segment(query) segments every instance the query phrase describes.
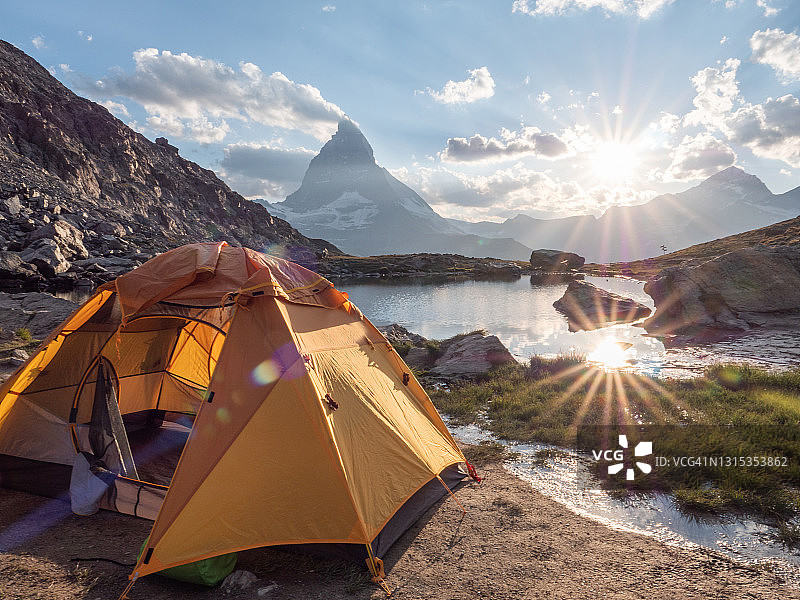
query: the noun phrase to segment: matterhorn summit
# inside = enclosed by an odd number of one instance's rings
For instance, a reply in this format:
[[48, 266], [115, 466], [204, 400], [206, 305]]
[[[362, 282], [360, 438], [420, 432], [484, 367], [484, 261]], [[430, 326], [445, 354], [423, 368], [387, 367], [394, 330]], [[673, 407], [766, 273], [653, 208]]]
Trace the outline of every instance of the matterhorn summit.
[[269, 205], [270, 211], [287, 220], [307, 236], [329, 240], [343, 250], [357, 255], [422, 252], [458, 253], [470, 256], [526, 259], [531, 251], [517, 242], [507, 239], [487, 239], [465, 234], [434, 211], [423, 198], [376, 163], [372, 147], [357, 125], [351, 119], [341, 119], [337, 131], [312, 160], [297, 191], [288, 196], [284, 202]]

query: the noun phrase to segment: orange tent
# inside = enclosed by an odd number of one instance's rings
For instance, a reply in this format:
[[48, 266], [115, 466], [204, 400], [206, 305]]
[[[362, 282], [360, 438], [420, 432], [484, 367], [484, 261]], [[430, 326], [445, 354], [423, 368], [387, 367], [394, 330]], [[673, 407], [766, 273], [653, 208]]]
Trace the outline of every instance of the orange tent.
[[[76, 456], [103, 461], [108, 489], [98, 500], [100, 507], [154, 519], [153, 530], [131, 578], [238, 550], [271, 545], [316, 544], [359, 551], [377, 576], [381, 555], [417, 517], [464, 475], [461, 464], [466, 461], [423, 389], [383, 335], [329, 281], [294, 263], [223, 243], [186, 245], [161, 255], [101, 288], [46, 339], [34, 356], [0, 387], [0, 484], [55, 497], [74, 487]], [[191, 428], [171, 479], [160, 484], [138, 474], [135, 429], [180, 431], [179, 415], [189, 415]]]

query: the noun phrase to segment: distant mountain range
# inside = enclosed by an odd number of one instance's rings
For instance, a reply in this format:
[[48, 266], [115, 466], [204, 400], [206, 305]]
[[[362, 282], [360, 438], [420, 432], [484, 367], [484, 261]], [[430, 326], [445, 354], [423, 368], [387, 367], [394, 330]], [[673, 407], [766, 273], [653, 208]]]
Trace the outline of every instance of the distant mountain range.
[[306, 235], [329, 240], [345, 251], [360, 255], [369, 255], [423, 252], [452, 253], [475, 257], [491, 257], [527, 260], [532, 250], [517, 241], [496, 234], [490, 238], [463, 231], [435, 212], [418, 194], [376, 163], [371, 146], [357, 126], [347, 119], [339, 123], [338, 130], [310, 163], [299, 189], [287, 197], [284, 202], [268, 205], [269, 210], [289, 222]]
[[350, 121], [342, 121], [337, 132], [311, 162], [299, 189], [280, 203], [269, 205], [269, 209], [308, 236], [328, 239], [346, 251], [361, 255], [419, 252], [437, 252], [519, 259], [529, 258], [531, 248], [549, 248], [575, 252], [596, 263], [638, 260], [663, 254], [662, 244], [670, 251], [770, 224], [800, 214], [800, 188], [778, 195], [773, 194], [758, 178], [735, 167], [726, 169], [687, 191], [659, 196], [642, 205], [611, 207], [599, 218], [590, 215], [553, 219], [537, 219], [521, 214], [500, 223], [486, 222], [471, 223], [441, 217], [413, 190], [399, 181], [376, 163], [371, 146], [358, 128]]
[[[0, 250], [20, 251], [28, 242], [28, 234], [53, 220], [65, 220], [85, 234], [90, 253], [120, 252], [123, 245], [129, 255], [145, 249], [150, 255], [191, 241], [222, 240], [255, 248], [281, 246], [292, 257], [300, 259], [326, 247], [335, 252], [335, 245], [304, 236], [280, 218], [275, 218], [260, 204], [250, 201], [233, 191], [211, 171], [181, 157], [176, 148], [160, 137], [153, 143], [111, 115], [106, 108], [74, 94], [33, 59], [7, 42], [0, 41], [0, 199], [9, 198], [13, 207], [0, 216]], [[15, 207], [20, 195], [40, 197], [38, 207]], [[99, 232], [117, 231], [117, 238], [105, 239]]]
[[547, 220], [518, 215], [501, 223], [466, 223], [450, 220], [451, 224], [468, 232], [488, 237], [510, 237], [534, 248], [554, 248], [578, 253], [591, 262], [602, 263], [634, 260], [662, 255], [662, 244], [670, 251], [760, 227], [800, 215], [800, 187], [779, 195], [774, 194], [757, 178], [736, 167], [730, 167], [709, 178], [697, 186], [681, 193], [661, 195], [642, 205], [611, 207], [599, 218], [584, 216]]

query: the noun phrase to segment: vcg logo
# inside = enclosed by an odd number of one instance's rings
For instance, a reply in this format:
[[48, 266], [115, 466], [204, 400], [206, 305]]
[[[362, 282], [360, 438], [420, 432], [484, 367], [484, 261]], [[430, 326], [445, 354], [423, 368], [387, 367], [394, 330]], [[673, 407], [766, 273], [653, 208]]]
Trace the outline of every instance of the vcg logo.
[[[619, 435], [619, 444], [620, 448], [615, 450], [598, 450], [592, 451], [592, 455], [595, 461], [602, 460], [615, 463], [608, 466], [608, 474], [613, 475], [619, 473], [625, 468], [625, 458], [626, 452], [630, 452], [627, 437], [626, 435]], [[652, 442], [639, 442], [633, 450], [634, 457], [642, 457], [652, 455]], [[635, 460], [635, 464], [642, 473], [649, 474], [652, 470], [652, 466], [647, 463]], [[630, 481], [635, 479], [635, 472], [634, 468], [630, 467], [626, 469], [626, 479]]]

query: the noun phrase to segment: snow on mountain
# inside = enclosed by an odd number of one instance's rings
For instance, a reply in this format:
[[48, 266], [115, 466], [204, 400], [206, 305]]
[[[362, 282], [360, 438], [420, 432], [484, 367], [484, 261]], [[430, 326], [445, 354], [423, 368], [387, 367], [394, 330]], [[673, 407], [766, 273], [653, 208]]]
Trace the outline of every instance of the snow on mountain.
[[341, 120], [337, 131], [312, 160], [299, 188], [283, 202], [270, 205], [269, 209], [310, 237], [327, 239], [346, 251], [356, 254], [376, 254], [422, 252], [460, 253], [470, 256], [527, 259], [531, 249], [511, 239], [487, 239], [465, 233], [435, 212], [422, 197], [377, 164], [371, 146], [357, 126], [349, 120]]

